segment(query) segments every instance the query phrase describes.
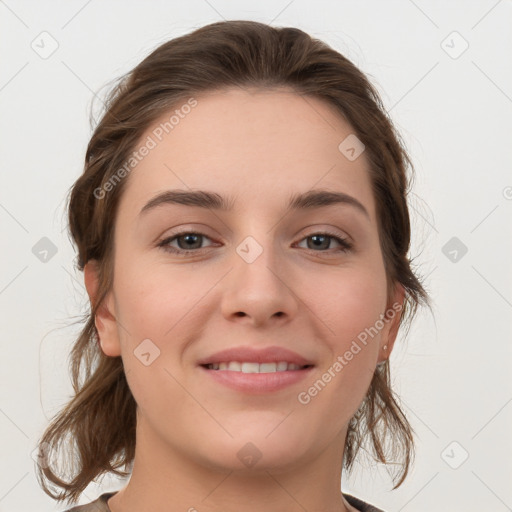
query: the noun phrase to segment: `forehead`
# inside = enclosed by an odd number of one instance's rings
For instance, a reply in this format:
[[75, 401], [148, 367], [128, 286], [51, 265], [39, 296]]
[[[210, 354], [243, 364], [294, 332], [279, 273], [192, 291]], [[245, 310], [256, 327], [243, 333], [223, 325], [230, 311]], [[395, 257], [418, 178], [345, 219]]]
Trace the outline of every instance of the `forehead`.
[[130, 173], [119, 209], [130, 209], [131, 216], [137, 214], [145, 202], [157, 193], [170, 189], [207, 189], [239, 199], [246, 206], [256, 203], [277, 208], [294, 192], [303, 192], [313, 188], [331, 189], [354, 195], [374, 216], [374, 209], [368, 172], [368, 164], [364, 152], [354, 160], [349, 160], [339, 148], [341, 142], [355, 133], [350, 124], [325, 101], [284, 90], [243, 90], [238, 88], [194, 96], [195, 106], [185, 108], [186, 100], [166, 112], [145, 131], [135, 150], [145, 145], [151, 148]]

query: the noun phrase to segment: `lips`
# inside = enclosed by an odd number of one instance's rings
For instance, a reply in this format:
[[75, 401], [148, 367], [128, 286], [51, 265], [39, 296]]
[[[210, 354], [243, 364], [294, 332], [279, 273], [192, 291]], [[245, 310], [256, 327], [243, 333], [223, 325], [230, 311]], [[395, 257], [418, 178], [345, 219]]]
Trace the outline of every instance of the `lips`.
[[258, 349], [251, 347], [246, 347], [241, 346], [223, 350], [199, 360], [197, 364], [206, 367], [209, 365], [229, 362], [265, 363], [272, 363], [285, 362], [299, 366], [300, 368], [314, 366], [314, 362], [286, 348], [274, 346]]

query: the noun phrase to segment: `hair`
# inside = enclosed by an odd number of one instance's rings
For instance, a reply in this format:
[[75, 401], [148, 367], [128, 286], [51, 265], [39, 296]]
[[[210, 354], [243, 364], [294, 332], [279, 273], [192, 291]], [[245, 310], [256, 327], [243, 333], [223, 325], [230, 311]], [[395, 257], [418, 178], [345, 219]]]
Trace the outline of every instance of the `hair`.
[[[76, 502], [89, 483], [106, 472], [125, 477], [130, 473], [119, 469], [133, 464], [136, 439], [136, 404], [126, 380], [121, 357], [108, 357], [102, 352], [94, 318], [113, 282], [113, 245], [116, 211], [127, 180], [122, 178], [108, 193], [99, 194], [128, 160], [142, 136], [155, 120], [193, 95], [236, 88], [270, 90], [284, 87], [297, 94], [324, 100], [347, 121], [365, 147], [377, 215], [379, 237], [388, 285], [388, 298], [397, 282], [405, 288], [405, 297], [399, 325], [412, 320], [419, 304], [430, 304], [430, 298], [412, 269], [408, 255], [411, 233], [407, 197], [411, 184], [407, 169], [413, 171], [410, 158], [382, 103], [378, 93], [365, 75], [349, 60], [326, 44], [293, 27], [273, 27], [253, 21], [236, 20], [213, 23], [166, 42], [157, 48], [131, 71], [119, 78], [107, 95], [104, 111], [87, 147], [83, 172], [70, 189], [67, 207], [70, 236], [77, 249], [77, 266], [82, 272], [87, 261], [97, 260], [99, 281], [98, 290], [82, 320], [85, 324], [73, 346], [69, 360], [74, 396], [52, 420], [38, 442], [39, 450], [46, 463], [37, 465], [37, 477], [44, 491], [54, 499]], [[400, 467], [393, 490], [401, 485], [408, 473], [414, 454], [413, 430], [399, 404], [399, 399], [391, 389], [389, 363], [378, 364], [364, 399], [349, 424], [342, 463], [349, 472], [360, 449], [372, 455], [375, 461]], [[55, 457], [65, 446], [64, 460], [72, 466], [65, 478], [57, 475], [62, 467]]]

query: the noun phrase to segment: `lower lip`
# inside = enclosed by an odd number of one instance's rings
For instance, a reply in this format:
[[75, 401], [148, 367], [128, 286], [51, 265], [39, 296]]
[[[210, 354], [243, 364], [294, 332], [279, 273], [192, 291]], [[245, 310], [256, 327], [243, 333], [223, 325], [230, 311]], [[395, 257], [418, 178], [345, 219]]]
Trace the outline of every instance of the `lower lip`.
[[290, 370], [268, 373], [245, 373], [236, 371], [222, 370], [212, 370], [199, 365], [200, 370], [207, 373], [211, 378], [220, 383], [235, 390], [248, 393], [261, 393], [274, 392], [297, 383], [310, 374], [314, 367], [313, 366], [299, 370]]

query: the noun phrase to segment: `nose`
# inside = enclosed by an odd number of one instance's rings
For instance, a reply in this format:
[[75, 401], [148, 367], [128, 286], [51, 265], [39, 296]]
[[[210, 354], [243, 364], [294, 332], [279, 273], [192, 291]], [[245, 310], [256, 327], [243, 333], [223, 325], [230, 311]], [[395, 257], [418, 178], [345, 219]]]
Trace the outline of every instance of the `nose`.
[[222, 313], [226, 319], [256, 326], [278, 323], [287, 323], [296, 315], [299, 308], [299, 299], [295, 290], [299, 281], [290, 268], [285, 268], [285, 263], [277, 257], [267, 243], [260, 253], [254, 260], [245, 256], [256, 249], [250, 244], [239, 247], [234, 253], [232, 259], [232, 269], [223, 281], [221, 307]]

